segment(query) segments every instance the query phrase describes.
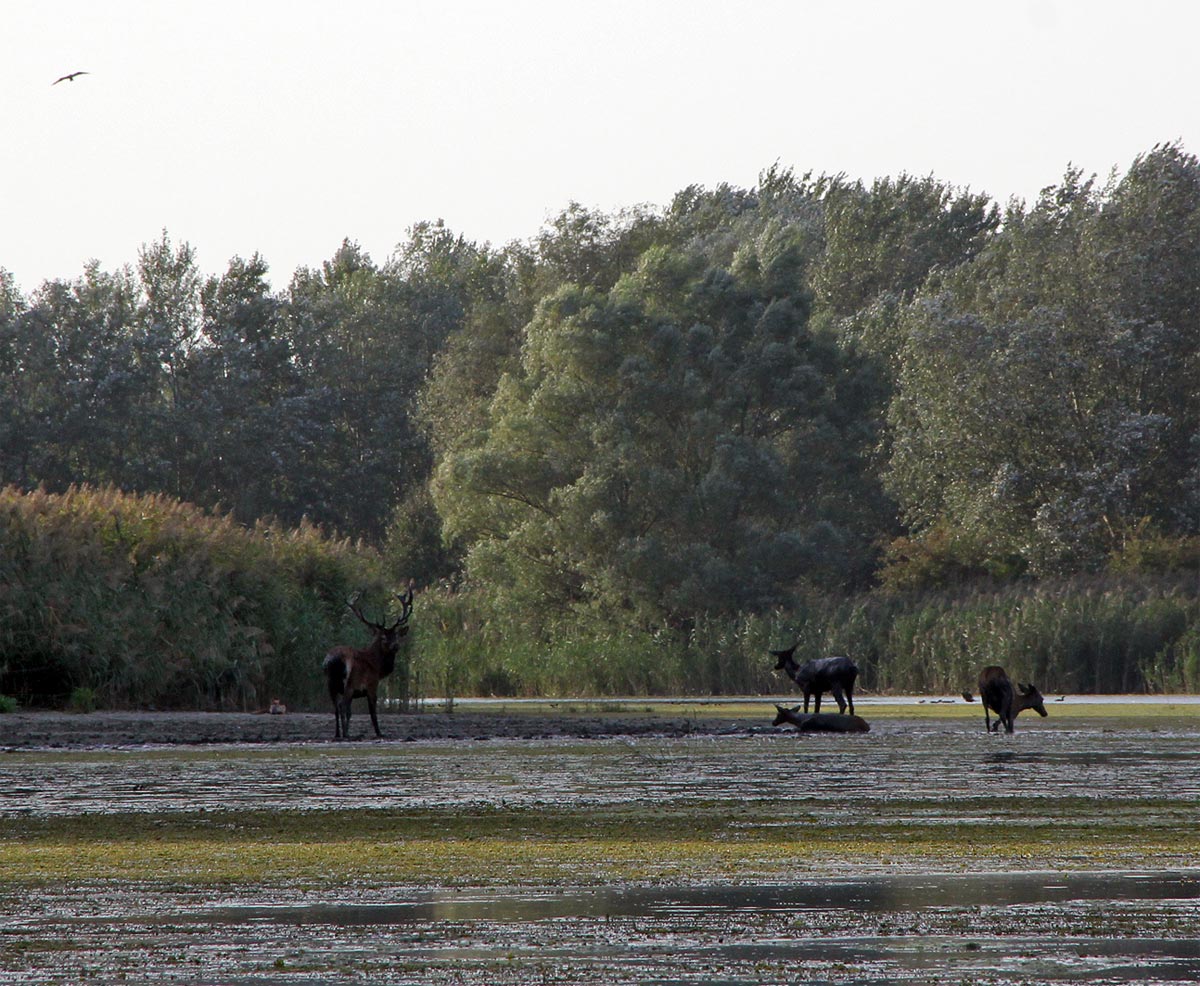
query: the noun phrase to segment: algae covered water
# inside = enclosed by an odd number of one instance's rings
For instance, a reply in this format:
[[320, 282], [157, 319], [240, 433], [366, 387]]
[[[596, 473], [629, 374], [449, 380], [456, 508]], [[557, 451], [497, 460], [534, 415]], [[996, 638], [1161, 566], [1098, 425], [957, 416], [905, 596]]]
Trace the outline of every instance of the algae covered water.
[[1185, 714], [1020, 720], [1015, 736], [987, 736], [974, 718], [882, 717], [867, 736], [802, 736], [787, 732], [452, 742], [314, 744], [24, 752], [0, 756], [0, 982], [387, 983], [1189, 983], [1200, 981], [1200, 719]]

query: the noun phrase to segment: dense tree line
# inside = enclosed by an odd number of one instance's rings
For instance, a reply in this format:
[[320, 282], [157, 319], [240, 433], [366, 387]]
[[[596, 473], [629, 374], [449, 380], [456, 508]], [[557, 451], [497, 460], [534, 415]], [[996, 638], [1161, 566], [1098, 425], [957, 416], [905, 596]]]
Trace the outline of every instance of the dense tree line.
[[601, 213], [572, 204], [531, 241], [498, 248], [470, 242], [437, 224], [420, 224], [382, 265], [348, 241], [319, 270], [299, 269], [284, 289], [272, 290], [263, 258], [233, 259], [221, 277], [202, 277], [191, 248], [164, 235], [141, 250], [136, 268], [108, 272], [90, 264], [77, 280], [48, 282], [25, 297], [0, 270], [0, 484], [58, 492], [80, 482], [162, 494], [225, 511], [241, 523], [310, 521], [380, 547], [395, 576], [451, 587], [480, 615], [553, 643], [583, 624], [688, 641], [708, 619], [787, 612], [814, 593], [899, 592], [1157, 569], [1194, 574], [1200, 564], [1200, 162], [1177, 145], [1157, 146], [1103, 185], [1072, 170], [1031, 204], [997, 202], [926, 176], [860, 181], [769, 168], [753, 189], [688, 187], [667, 208]]

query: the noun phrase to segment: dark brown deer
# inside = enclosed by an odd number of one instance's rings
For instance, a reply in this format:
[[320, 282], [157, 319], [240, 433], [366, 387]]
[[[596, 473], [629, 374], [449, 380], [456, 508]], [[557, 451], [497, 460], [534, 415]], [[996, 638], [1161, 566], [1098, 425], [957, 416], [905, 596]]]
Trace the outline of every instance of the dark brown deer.
[[848, 704], [850, 714], [854, 715], [853, 694], [854, 683], [859, 672], [857, 665], [848, 657], [838, 656], [816, 659], [800, 665], [793, 659], [797, 644], [785, 650], [773, 650], [768, 652], [778, 660], [774, 670], [781, 670], [788, 674], [804, 694], [804, 713], [808, 712], [810, 696], [815, 696], [814, 712], [819, 713], [822, 695], [827, 691], [832, 692], [841, 713], [845, 713]]
[[348, 605], [357, 618], [373, 631], [373, 639], [367, 647], [359, 649], [344, 645], [335, 647], [325, 655], [323, 667], [335, 713], [335, 738], [348, 739], [352, 699], [366, 696], [372, 725], [377, 737], [382, 736], [377, 719], [377, 691], [380, 680], [390, 674], [394, 669], [400, 638], [407, 634], [409, 618], [412, 612], [413, 591], [411, 585], [403, 596], [396, 596], [402, 607], [401, 615], [391, 624], [377, 623], [367, 619], [358, 605], [357, 595], [348, 600]]
[[[985, 728], [990, 732], [997, 732], [1002, 723], [1007, 733], [1013, 733], [1015, 720], [1020, 712], [1029, 709], [1036, 711], [1041, 717], [1047, 717], [1042, 694], [1033, 684], [1019, 684], [1015, 686], [1001, 666], [989, 666], [984, 668], [980, 674], [978, 686], [985, 713]], [[990, 720], [989, 709], [996, 712], [997, 720], [994, 726]], [[967, 701], [975, 701], [970, 693], [964, 691], [963, 696]]]
[[791, 723], [799, 732], [864, 733], [869, 731], [870, 727], [866, 720], [854, 714], [838, 714], [822, 713], [808, 714], [802, 713], [799, 705], [789, 709], [776, 704], [777, 715], [773, 722], [773, 727]]

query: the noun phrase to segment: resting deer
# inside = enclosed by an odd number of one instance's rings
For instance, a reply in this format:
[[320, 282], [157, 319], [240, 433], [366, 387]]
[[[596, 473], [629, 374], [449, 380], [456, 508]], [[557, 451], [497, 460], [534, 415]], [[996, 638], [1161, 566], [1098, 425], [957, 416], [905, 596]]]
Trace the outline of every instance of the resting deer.
[[822, 695], [827, 691], [832, 692], [841, 713], [845, 713], [848, 704], [850, 714], [854, 715], [853, 694], [854, 683], [859, 672], [857, 665], [847, 657], [839, 656], [816, 659], [800, 665], [793, 659], [797, 644], [785, 650], [775, 650], [768, 652], [778, 660], [774, 670], [784, 670], [804, 693], [804, 713], [808, 712], [810, 696], [815, 696], [814, 712], [819, 713]]
[[795, 726], [800, 732], [810, 732], [865, 733], [871, 728], [866, 720], [854, 714], [803, 714], [799, 705], [790, 709], [776, 704], [777, 714], [772, 726], [779, 726], [786, 723]]
[[[1041, 693], [1033, 684], [1018, 684], [1015, 689], [1004, 668], [998, 666], [988, 666], [981, 671], [978, 684], [981, 700], [985, 713], [985, 728], [990, 732], [996, 732], [1003, 723], [1006, 733], [1013, 733], [1015, 720], [1020, 712], [1029, 709], [1036, 711], [1042, 718], [1047, 716]], [[990, 722], [989, 708], [997, 713], [997, 720], [994, 725]], [[969, 702], [974, 700], [970, 693], [964, 691], [963, 696]]]
[[380, 680], [390, 674], [394, 669], [400, 638], [407, 634], [409, 618], [412, 612], [413, 591], [411, 585], [403, 596], [397, 596], [402, 608], [401, 615], [389, 625], [368, 620], [359, 608], [357, 594], [347, 602], [351, 610], [373, 633], [373, 639], [367, 647], [359, 649], [344, 645], [335, 647], [326, 654], [322, 665], [335, 711], [335, 738], [348, 738], [352, 699], [365, 695], [373, 728], [377, 737], [382, 736], [377, 719], [377, 691]]

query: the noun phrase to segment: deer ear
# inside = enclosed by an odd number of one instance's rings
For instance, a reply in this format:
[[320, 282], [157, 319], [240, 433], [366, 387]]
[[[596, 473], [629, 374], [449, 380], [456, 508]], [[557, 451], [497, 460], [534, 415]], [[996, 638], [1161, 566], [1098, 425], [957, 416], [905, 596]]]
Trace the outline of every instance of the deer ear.
[[793, 714], [797, 714], [801, 712], [802, 706], [801, 704], [798, 704], [790, 710]]

